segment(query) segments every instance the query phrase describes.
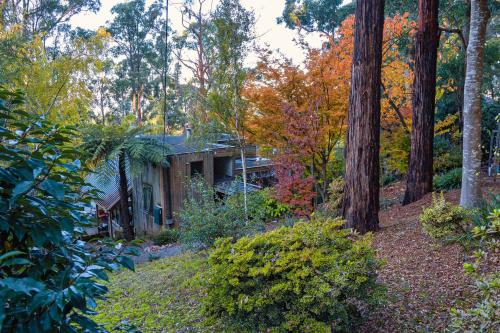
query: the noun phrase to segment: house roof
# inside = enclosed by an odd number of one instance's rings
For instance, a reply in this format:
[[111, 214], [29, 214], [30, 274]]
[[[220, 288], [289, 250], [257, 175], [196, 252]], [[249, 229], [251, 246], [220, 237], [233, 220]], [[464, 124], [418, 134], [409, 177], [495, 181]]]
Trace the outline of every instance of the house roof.
[[225, 144], [219, 143], [205, 143], [193, 142], [189, 141], [185, 135], [173, 136], [167, 136], [158, 135], [154, 136], [147, 136], [153, 138], [161, 142], [165, 143], [167, 156], [183, 154], [203, 152], [204, 151], [209, 151], [217, 149], [232, 148], [233, 146]]
[[[267, 158], [261, 157], [248, 157], [244, 160], [246, 161], [246, 166], [248, 169], [260, 167], [271, 166], [274, 164], [272, 160]], [[242, 169], [242, 163], [241, 159], [236, 159], [235, 162], [235, 168], [238, 169]]]
[[[109, 210], [118, 203], [120, 198], [119, 183], [119, 177], [117, 169], [117, 163], [115, 161], [107, 163], [106, 170], [102, 167], [97, 169], [86, 177], [85, 181], [93, 187], [100, 191], [98, 194], [97, 204], [106, 210]], [[128, 186], [128, 191], [130, 192], [132, 188], [132, 184], [129, 167], [127, 162], [126, 171]], [[113, 174], [108, 176], [111, 172]]]
[[[243, 193], [244, 191], [244, 184], [242, 181], [226, 180], [225, 181], [221, 181], [214, 184], [214, 188], [217, 192], [222, 193], [227, 195], [231, 195], [237, 193]], [[261, 187], [253, 184], [247, 183], [247, 193], [257, 191], [261, 189]]]

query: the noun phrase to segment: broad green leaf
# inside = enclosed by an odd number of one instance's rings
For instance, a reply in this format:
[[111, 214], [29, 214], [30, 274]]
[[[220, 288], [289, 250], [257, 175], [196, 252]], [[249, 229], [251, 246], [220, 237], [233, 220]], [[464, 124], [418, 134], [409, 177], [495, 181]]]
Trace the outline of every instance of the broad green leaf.
[[12, 191], [12, 197], [17, 197], [20, 195], [25, 193], [31, 189], [34, 184], [34, 182], [32, 181], [22, 181], [16, 185]]
[[65, 192], [63, 184], [60, 183], [50, 179], [46, 179], [48, 180], [44, 180], [40, 185], [40, 188], [52, 195], [55, 198], [59, 200], [63, 200]]

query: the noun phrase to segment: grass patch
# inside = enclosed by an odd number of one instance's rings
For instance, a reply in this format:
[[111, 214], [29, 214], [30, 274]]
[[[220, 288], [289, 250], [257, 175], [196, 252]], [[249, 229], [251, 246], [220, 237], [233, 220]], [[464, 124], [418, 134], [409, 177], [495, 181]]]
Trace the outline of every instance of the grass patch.
[[144, 332], [214, 332], [214, 327], [207, 327], [202, 314], [202, 305], [200, 301], [205, 295], [204, 287], [198, 282], [197, 273], [203, 274], [206, 264], [206, 257], [199, 254], [185, 253], [175, 257], [162, 259], [149, 263], [142, 264], [137, 267], [135, 272], [123, 271], [112, 276], [108, 286], [110, 290], [108, 300], [98, 304], [95, 320], [111, 330], [122, 323], [128, 322]]

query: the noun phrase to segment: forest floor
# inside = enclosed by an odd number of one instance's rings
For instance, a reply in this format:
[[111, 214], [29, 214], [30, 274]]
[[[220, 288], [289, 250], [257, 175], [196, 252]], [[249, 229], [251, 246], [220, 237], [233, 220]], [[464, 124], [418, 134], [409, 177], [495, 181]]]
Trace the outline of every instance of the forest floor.
[[[432, 195], [428, 194], [419, 201], [405, 206], [394, 204], [379, 213], [381, 229], [374, 234], [374, 245], [380, 258], [386, 262], [379, 274], [380, 281], [386, 285], [388, 294], [387, 303], [372, 314], [362, 331], [367, 332], [442, 332], [448, 323], [450, 308], [469, 304], [473, 299], [470, 288], [472, 281], [464, 274], [463, 267], [464, 262], [472, 262], [470, 255], [459, 245], [438, 245], [422, 231], [418, 218], [424, 208], [431, 205]], [[381, 202], [399, 202], [404, 194], [404, 184], [399, 183], [382, 189]], [[486, 197], [490, 193], [500, 193], [500, 182], [494, 183], [486, 177], [483, 181]], [[460, 194], [460, 189], [445, 192], [445, 199], [458, 204]], [[496, 266], [488, 269], [500, 269], [497, 261]]]

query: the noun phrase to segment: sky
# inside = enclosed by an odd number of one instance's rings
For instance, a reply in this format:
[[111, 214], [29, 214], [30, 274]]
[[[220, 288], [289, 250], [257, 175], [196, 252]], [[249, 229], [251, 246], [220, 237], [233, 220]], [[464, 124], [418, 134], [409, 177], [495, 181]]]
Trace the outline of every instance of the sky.
[[[256, 18], [256, 34], [258, 37], [256, 41], [256, 45], [264, 45], [268, 44], [272, 49], [278, 49], [284, 54], [298, 64], [305, 60], [305, 55], [302, 49], [293, 40], [298, 36], [297, 32], [286, 28], [285, 26], [276, 22], [276, 18], [280, 16], [285, 4], [285, 0], [240, 0], [243, 6], [254, 11]], [[112, 20], [111, 8], [118, 3], [124, 2], [127, 0], [101, 0], [101, 7], [98, 13], [81, 13], [73, 17], [70, 22], [73, 27], [79, 27], [94, 30], [101, 26], [106, 25], [106, 22]], [[169, 10], [169, 18], [172, 23], [173, 29], [179, 32], [182, 30], [180, 8], [180, 0], [170, 1]], [[321, 47], [322, 37], [318, 34], [309, 34], [306, 39], [312, 47]], [[257, 58], [254, 54], [250, 54], [246, 60], [246, 65], [251, 66], [255, 64]], [[213, 7], [214, 9], [218, 0], [213, 0]], [[190, 76], [187, 72], [182, 76]]]

